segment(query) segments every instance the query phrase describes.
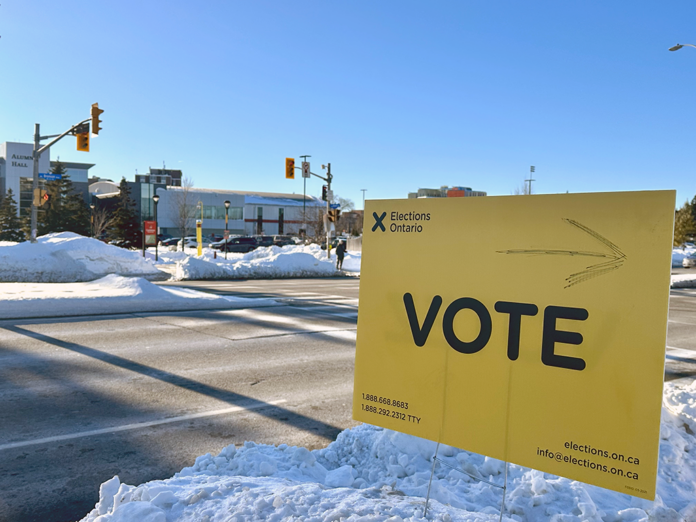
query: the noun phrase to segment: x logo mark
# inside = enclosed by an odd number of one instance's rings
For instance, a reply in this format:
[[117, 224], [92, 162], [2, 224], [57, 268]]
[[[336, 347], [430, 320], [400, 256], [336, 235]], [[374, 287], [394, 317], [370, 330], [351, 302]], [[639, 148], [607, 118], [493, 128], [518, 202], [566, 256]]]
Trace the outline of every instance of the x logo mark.
[[375, 219], [375, 223], [372, 229], [373, 233], [379, 227], [384, 233], [386, 230], [384, 225], [382, 222], [386, 216], [388, 212], [383, 212], [381, 216], [378, 216], [376, 212], [373, 212], [373, 216]]

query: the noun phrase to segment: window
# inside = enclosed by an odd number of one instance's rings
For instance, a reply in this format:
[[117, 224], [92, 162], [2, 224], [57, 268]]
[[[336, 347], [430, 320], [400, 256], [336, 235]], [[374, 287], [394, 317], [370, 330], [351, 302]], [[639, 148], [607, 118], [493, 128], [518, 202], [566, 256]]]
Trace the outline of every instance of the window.
[[[225, 209], [224, 205], [214, 206], [216, 205], [203, 205], [203, 219], [208, 219], [223, 220], [224, 222], [225, 216]], [[229, 207], [229, 220], [241, 220], [243, 217], [243, 207]]]

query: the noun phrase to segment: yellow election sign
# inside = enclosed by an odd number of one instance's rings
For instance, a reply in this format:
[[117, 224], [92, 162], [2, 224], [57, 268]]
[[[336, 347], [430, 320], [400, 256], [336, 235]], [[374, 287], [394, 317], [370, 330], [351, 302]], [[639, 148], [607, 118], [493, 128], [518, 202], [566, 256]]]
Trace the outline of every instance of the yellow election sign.
[[353, 409], [354, 419], [650, 500], [655, 496], [675, 198], [674, 190], [649, 192], [578, 194], [368, 201], [365, 213]]

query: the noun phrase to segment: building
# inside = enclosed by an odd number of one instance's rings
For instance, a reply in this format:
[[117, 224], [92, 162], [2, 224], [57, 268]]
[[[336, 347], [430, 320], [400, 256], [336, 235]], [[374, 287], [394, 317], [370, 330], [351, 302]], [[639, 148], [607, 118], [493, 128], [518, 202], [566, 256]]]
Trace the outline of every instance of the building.
[[447, 197], [473, 197], [486, 196], [487, 192], [475, 191], [468, 187], [453, 187], [443, 186], [438, 189], [419, 188], [417, 192], [409, 193], [408, 196], [409, 199], [422, 198]]
[[[228, 214], [228, 229], [230, 235], [302, 235], [303, 231], [313, 236], [317, 228], [317, 214], [322, 216], [326, 203], [315, 197], [292, 194], [210, 189], [174, 187], [156, 187], [156, 193], [159, 197], [157, 212], [159, 232], [180, 238], [182, 225], [186, 220], [186, 227], [191, 235], [195, 235], [195, 222], [202, 219], [202, 232], [204, 236], [223, 235], [225, 228], [225, 215]], [[229, 209], [225, 208], [224, 201], [230, 201]], [[147, 214], [148, 218], [154, 218], [154, 207], [151, 216]]]

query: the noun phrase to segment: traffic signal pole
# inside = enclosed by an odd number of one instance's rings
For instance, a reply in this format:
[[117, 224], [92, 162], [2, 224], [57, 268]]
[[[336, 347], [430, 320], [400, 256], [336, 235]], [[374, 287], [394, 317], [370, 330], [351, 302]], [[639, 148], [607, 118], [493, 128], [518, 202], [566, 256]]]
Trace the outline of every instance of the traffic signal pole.
[[[331, 165], [329, 162], [326, 166], [322, 165], [322, 168], [327, 168], [327, 176], [324, 177], [314, 173], [309, 170], [309, 164], [305, 159], [312, 156], [299, 156], [304, 159], [303, 164], [306, 168], [306, 172], [327, 182], [327, 194], [331, 194], [331, 182], [333, 177], [331, 173]], [[294, 164], [294, 159], [290, 158], [286, 158], [286, 178], [290, 179], [294, 179], [294, 174], [288, 174], [296, 170], [304, 170], [300, 167], [296, 167]], [[329, 233], [328, 224], [326, 234], [327, 235], [326, 248], [328, 257], [330, 260], [330, 233]], [[331, 198], [327, 196], [326, 201], [326, 212], [327, 224], [329, 214]], [[306, 179], [303, 171], [303, 178]], [[304, 196], [303, 198], [303, 206], [304, 204]]]
[[[38, 189], [39, 179], [39, 159], [42, 153], [67, 135], [76, 133], [76, 130], [83, 130], [83, 125], [87, 124], [87, 132], [89, 132], [89, 127], [88, 123], [92, 118], [88, 118], [74, 125], [68, 130], [63, 133], [58, 135], [40, 136], [40, 124], [36, 123], [35, 126], [33, 156], [33, 179], [32, 183], [33, 193]], [[31, 212], [31, 242], [36, 244], [38, 221], [38, 208], [34, 201], [32, 201]], [[41, 147], [40, 144], [41, 140], [54, 138], [52, 141]]]

